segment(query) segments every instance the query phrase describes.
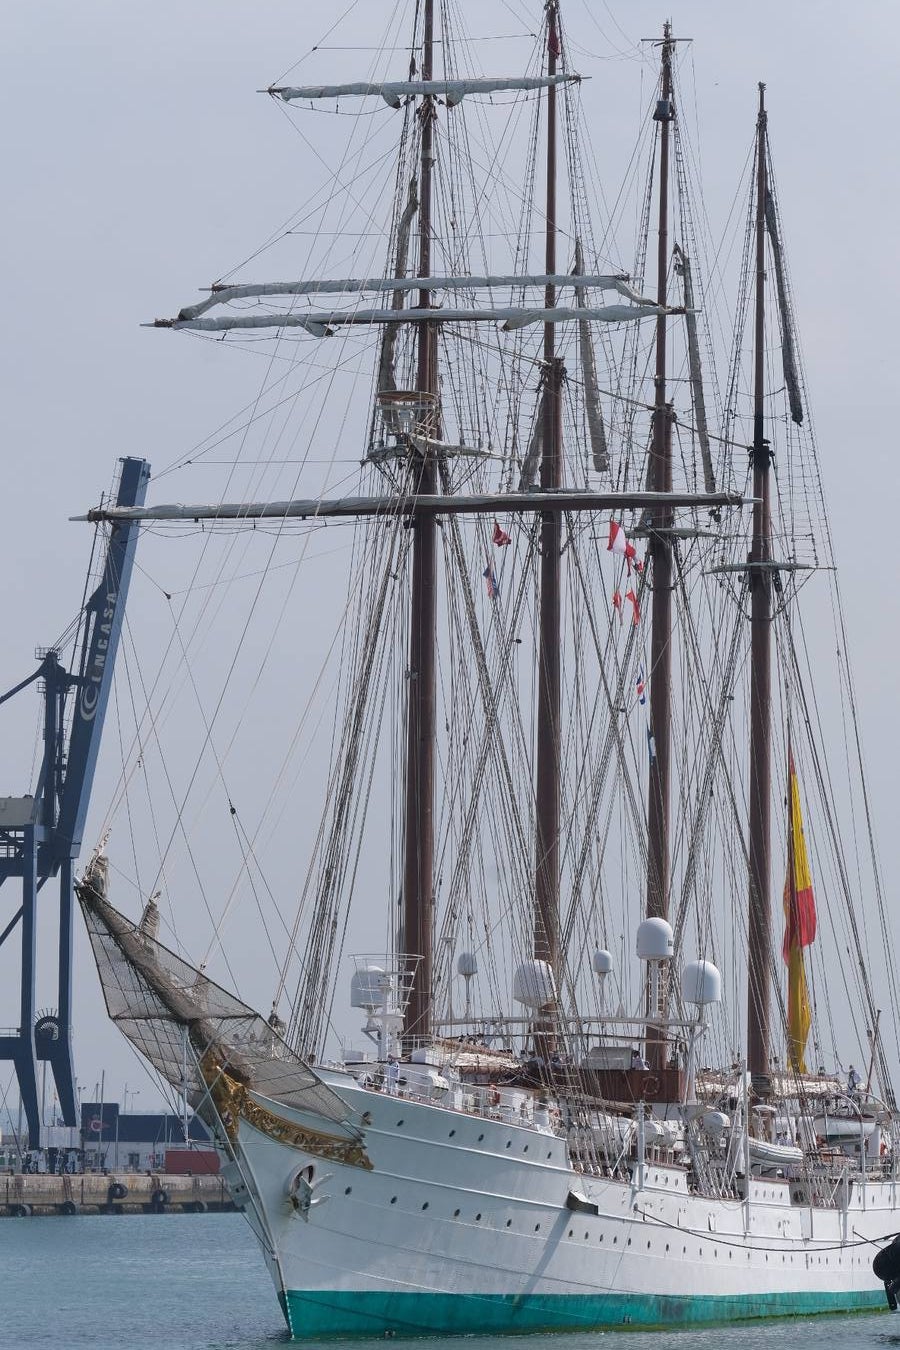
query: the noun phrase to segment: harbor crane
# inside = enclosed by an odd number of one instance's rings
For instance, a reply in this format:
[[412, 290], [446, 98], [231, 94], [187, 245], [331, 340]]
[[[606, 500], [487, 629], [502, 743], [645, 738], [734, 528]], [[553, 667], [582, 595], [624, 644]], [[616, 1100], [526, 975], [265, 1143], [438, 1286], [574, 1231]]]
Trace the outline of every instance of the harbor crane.
[[[43, 693], [43, 753], [34, 794], [0, 798], [0, 881], [21, 880], [21, 903], [0, 932], [0, 946], [18, 935], [21, 944], [19, 1026], [0, 1032], [0, 1061], [13, 1061], [27, 1124], [30, 1148], [40, 1147], [41, 1121], [37, 1070], [40, 1062], [49, 1063], [64, 1124], [77, 1125], [72, 1036], [73, 886], [74, 863], [79, 854], [130, 583], [139, 525], [131, 520], [110, 525], [102, 571], [81, 612], [74, 647], [77, 670], [66, 670], [56, 648], [40, 652], [38, 669], [0, 697], [1, 705], [35, 682]], [[59, 877], [57, 1009], [36, 1019], [37, 906], [39, 896], [48, 881]], [[144, 459], [123, 458], [114, 504], [125, 508], [143, 505], [151, 468]]]

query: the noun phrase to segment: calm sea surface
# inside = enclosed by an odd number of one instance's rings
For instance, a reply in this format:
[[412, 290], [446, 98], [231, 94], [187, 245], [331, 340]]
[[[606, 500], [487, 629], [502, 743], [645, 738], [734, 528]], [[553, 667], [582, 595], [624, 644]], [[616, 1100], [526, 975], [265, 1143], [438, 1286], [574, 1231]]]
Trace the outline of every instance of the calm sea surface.
[[[0, 1219], [0, 1347], [44, 1346], [62, 1350], [267, 1350], [289, 1344], [274, 1292], [249, 1229], [240, 1215], [146, 1216]], [[484, 1350], [499, 1350], [502, 1345], [548, 1350], [597, 1350], [601, 1341], [611, 1350], [780, 1350], [883, 1350], [900, 1346], [900, 1313], [836, 1318], [792, 1319], [739, 1327], [660, 1333], [621, 1332], [516, 1338], [468, 1338], [464, 1344]], [[459, 1350], [460, 1339], [435, 1340], [429, 1344]], [[357, 1350], [385, 1346], [380, 1342], [353, 1342]]]

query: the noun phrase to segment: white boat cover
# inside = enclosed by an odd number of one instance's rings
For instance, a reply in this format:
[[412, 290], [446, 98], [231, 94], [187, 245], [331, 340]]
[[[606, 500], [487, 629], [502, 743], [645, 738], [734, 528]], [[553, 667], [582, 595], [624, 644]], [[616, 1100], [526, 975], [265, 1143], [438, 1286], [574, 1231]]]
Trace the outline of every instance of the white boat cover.
[[751, 1161], [756, 1162], [762, 1165], [781, 1167], [800, 1164], [803, 1160], [803, 1151], [797, 1146], [786, 1144], [780, 1144], [752, 1138], [749, 1141], [749, 1150]]
[[444, 98], [449, 107], [457, 106], [468, 93], [481, 95], [509, 91], [530, 91], [570, 82], [580, 82], [581, 76], [574, 73], [559, 73], [552, 75], [525, 77], [487, 77], [460, 79], [413, 80], [373, 83], [364, 82], [330, 85], [314, 85], [295, 87], [271, 86], [267, 92], [285, 101], [330, 99], [351, 96], [381, 96], [390, 107], [399, 108], [404, 97], [430, 95]]

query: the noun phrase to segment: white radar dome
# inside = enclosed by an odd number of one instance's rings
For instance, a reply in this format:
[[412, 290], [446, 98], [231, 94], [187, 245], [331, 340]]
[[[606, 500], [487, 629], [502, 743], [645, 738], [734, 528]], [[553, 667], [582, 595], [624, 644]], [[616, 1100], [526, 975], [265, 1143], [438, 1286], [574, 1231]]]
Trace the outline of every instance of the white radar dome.
[[469, 979], [477, 973], [477, 963], [475, 955], [473, 953], [465, 951], [460, 954], [457, 960], [457, 970], [459, 975]]
[[592, 960], [593, 969], [596, 974], [600, 976], [606, 976], [612, 971], [612, 958], [609, 952], [605, 950], [599, 949], [594, 952]]
[[699, 960], [685, 964], [681, 977], [682, 996], [687, 1003], [702, 1006], [720, 1002], [722, 994], [722, 983], [720, 971], [710, 962]]
[[636, 937], [636, 948], [638, 959], [658, 961], [670, 960], [673, 955], [673, 931], [669, 924], [661, 918], [648, 918], [639, 924]]
[[556, 990], [552, 967], [545, 961], [534, 959], [520, 965], [515, 972], [513, 988], [513, 996], [516, 1001], [529, 1008], [538, 1010], [556, 1002]]
[[351, 979], [351, 1007], [365, 1009], [376, 1009], [382, 1004], [385, 972], [383, 968], [375, 965], [369, 965], [357, 969]]

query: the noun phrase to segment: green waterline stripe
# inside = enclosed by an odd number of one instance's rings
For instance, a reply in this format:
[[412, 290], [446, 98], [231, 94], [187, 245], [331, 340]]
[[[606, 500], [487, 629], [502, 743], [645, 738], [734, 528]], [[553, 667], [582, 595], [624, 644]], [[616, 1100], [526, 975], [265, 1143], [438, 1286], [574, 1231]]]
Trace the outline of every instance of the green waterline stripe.
[[722, 1295], [673, 1296], [608, 1292], [580, 1295], [497, 1295], [391, 1292], [289, 1291], [279, 1297], [289, 1330], [294, 1339], [383, 1335], [409, 1336], [610, 1329], [624, 1327], [645, 1328], [880, 1309], [886, 1306], [882, 1290], [786, 1292]]

